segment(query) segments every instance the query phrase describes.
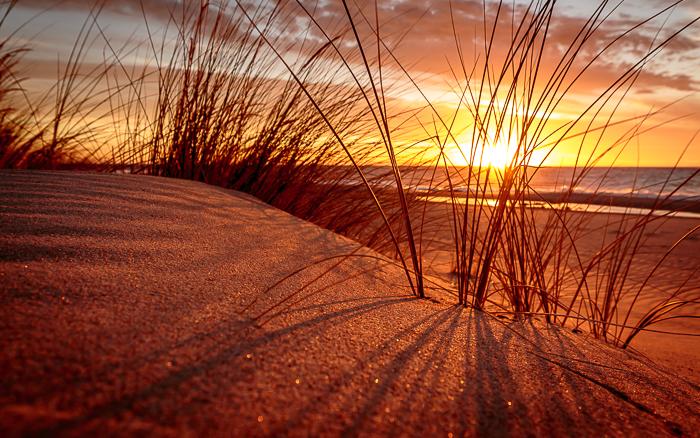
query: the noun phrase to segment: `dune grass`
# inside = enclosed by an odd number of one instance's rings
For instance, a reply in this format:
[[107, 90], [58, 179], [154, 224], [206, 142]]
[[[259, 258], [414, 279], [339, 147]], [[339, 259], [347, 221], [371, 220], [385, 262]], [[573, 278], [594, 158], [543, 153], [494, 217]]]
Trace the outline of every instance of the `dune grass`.
[[[588, 172], [603, 158], [618, 154], [643, 132], [648, 117], [640, 117], [621, 138], [609, 138], [608, 129], [619, 122], [615, 115], [647, 63], [678, 35], [697, 22], [693, 20], [662, 39], [656, 38], [645, 54], [588, 104], [584, 105], [574, 121], [551, 129], [550, 116], [560, 107], [580, 78], [617, 43], [638, 28], [667, 12], [675, 5], [668, 6], [613, 37], [587, 60], [578, 60], [587, 43], [598, 36], [597, 31], [617, 8], [602, 1], [587, 22], [576, 32], [553, 70], [544, 75], [541, 61], [546, 48], [546, 32], [555, 12], [552, 2], [532, 4], [517, 18], [511, 10], [510, 29], [498, 29], [504, 4], [499, 2], [489, 18], [484, 4], [484, 44], [479, 63], [468, 65], [460, 52], [458, 70], [463, 74], [458, 92], [459, 110], [471, 115], [471, 140], [467, 151], [456, 139], [454, 124], [444, 120], [426, 96], [426, 107], [433, 110], [434, 130], [443, 134], [433, 137], [440, 152], [433, 168], [444, 167], [451, 201], [458, 303], [485, 311], [491, 304], [519, 318], [538, 315], [558, 325], [573, 321], [578, 328], [585, 320], [592, 335], [626, 347], [635, 336], [673, 311], [698, 302], [696, 289], [685, 290], [682, 295], [696, 298], [677, 299], [690, 277], [675, 293], [663, 298], [640, 321], [630, 321], [630, 313], [647, 282], [632, 286], [630, 272], [640, 250], [646, 225], [659, 219], [657, 211], [663, 202], [657, 202], [645, 215], [626, 213], [615, 223], [617, 239], [604, 243], [596, 254], [584, 259], [577, 246], [586, 226], [586, 215], [568, 213], [568, 199]], [[375, 2], [374, 21], [358, 7], [355, 14], [344, 0], [344, 10], [363, 61], [362, 66], [371, 86], [369, 90], [354, 80], [364, 97], [386, 149], [388, 160], [395, 173], [393, 186], [398, 201], [410, 189], [405, 189], [382, 102], [381, 78], [382, 54], [395, 62], [422, 96], [420, 87], [380, 37], [379, 15]], [[537, 194], [530, 184], [538, 169], [532, 157], [543, 148], [548, 156], [564, 141], [573, 137], [582, 137], [578, 156], [560, 207], [552, 208], [546, 223], [528, 204]], [[411, 211], [401, 203], [401, 213], [405, 219], [411, 268], [404, 265], [408, 277], [413, 274], [417, 284], [422, 284], [422, 260], [419, 256], [423, 233], [417, 237], [412, 228], [424, 228], [411, 222]], [[503, 168], [481, 165], [488, 150], [496, 147], [503, 138], [517, 147]], [[444, 152], [451, 141], [469, 164], [458, 171]], [[494, 42], [506, 40], [505, 56], [495, 57]], [[466, 202], [454, 189], [453, 177], [466, 187]], [[375, 50], [377, 54], [374, 73], [364, 53]], [[335, 52], [354, 79], [355, 72], [339, 50]], [[597, 136], [593, 150], [584, 149], [584, 139]], [[671, 194], [697, 176], [697, 172], [675, 186]], [[357, 31], [362, 26], [372, 34], [363, 41]], [[321, 28], [300, 1], [298, 6]], [[664, 263], [663, 255], [653, 271]], [[658, 201], [666, 188], [666, 183], [659, 192]], [[456, 47], [461, 48], [455, 31]], [[631, 295], [632, 302], [622, 304]], [[329, 44], [333, 40], [324, 33]]]
[[[12, 33], [0, 43], [0, 166], [14, 168], [56, 168], [72, 163], [89, 163], [101, 169], [191, 179], [247, 192], [277, 207], [364, 243], [395, 259], [415, 296], [426, 297], [435, 283], [425, 273], [440, 236], [449, 233], [455, 279], [453, 292], [459, 305], [519, 318], [540, 317], [550, 323], [585, 329], [593, 335], [623, 347], [654, 324], [678, 317], [698, 317], [683, 312], [699, 302], [700, 293], [691, 276], [680, 279], [636, 321], [632, 316], [651, 279], [680, 244], [699, 230], [697, 226], [663, 252], [647, 278], [633, 279], [633, 269], [646, 242], [647, 231], [674, 214], [664, 211], [673, 195], [698, 176], [698, 171], [678, 182], [670, 174], [651, 208], [641, 215], [629, 210], [608, 221], [599, 232], [613, 235], [591, 253], [582, 248], [591, 235], [592, 215], [567, 208], [576, 201], [577, 189], [602, 160], [612, 161], [649, 129], [652, 120], [664, 107], [630, 119], [617, 116], [646, 65], [677, 37], [697, 23], [698, 18], [669, 31], [662, 26], [648, 49], [587, 103], [577, 103], [575, 119], [561, 124], [551, 116], [568, 102], [581, 79], [622, 42], [684, 2], [680, 0], [594, 45], [618, 5], [603, 0], [557, 55], [553, 65], [544, 61], [552, 52], [547, 36], [556, 14], [553, 2], [535, 2], [514, 11], [506, 2], [483, 4], [480, 45], [469, 61], [459, 30], [475, 23], [461, 23], [449, 3], [456, 58], [445, 61], [453, 82], [455, 109], [447, 114], [435, 104], [396, 52], [404, 35], [385, 37], [378, 2], [363, 4], [342, 0], [336, 21], [318, 18], [315, 7], [301, 0], [253, 4], [233, 0], [220, 2], [184, 2], [172, 8], [166, 23], [155, 23], [143, 7], [141, 12], [146, 38], [115, 47], [100, 19], [100, 7], [92, 8], [53, 87], [36, 96], [26, 90], [16, 72], [26, 48], [12, 45]], [[578, 156], [558, 202], [552, 203], [532, 186], [542, 158], [556, 153], [563, 143], [579, 142]], [[424, 98], [422, 105], [406, 110], [395, 98], [408, 91]], [[488, 162], [488, 156], [505, 144], [514, 147], [498, 166]], [[447, 212], [436, 219], [434, 196], [447, 195]], [[93, 46], [102, 46], [102, 63], [84, 62]], [[299, 16], [309, 25], [299, 38], [292, 38]], [[0, 30], [16, 4], [6, 4]], [[425, 135], [420, 138], [409, 127], [421, 127]], [[532, 209], [533, 199], [549, 208]], [[628, 126], [622, 134], [613, 127]]]
[[[0, 167], [5, 168], [17, 168], [32, 167], [35, 163], [37, 136], [29, 133], [28, 125], [30, 121], [25, 115], [18, 114], [17, 110], [13, 101], [14, 95], [21, 93], [21, 82], [16, 76], [17, 65], [25, 49], [21, 47], [13, 47], [11, 35], [0, 40]], [[0, 20], [0, 30], [4, 30], [7, 26], [7, 20], [16, 2], [12, 2], [6, 7]]]
[[104, 87], [104, 80], [110, 69], [112, 60], [105, 57], [102, 63], [84, 64], [85, 55], [96, 43], [96, 19], [100, 11], [99, 4], [91, 7], [86, 18], [76, 33], [72, 50], [66, 57], [58, 59], [56, 65], [56, 77], [50, 86], [39, 90], [29, 90], [24, 86], [25, 78], [21, 60], [32, 48], [14, 44], [16, 33], [30, 23], [10, 24], [12, 12], [17, 5], [17, 0], [2, 3], [0, 30], [5, 35], [0, 42], [0, 92], [2, 143], [0, 147], [0, 164], [5, 168], [55, 169], [62, 168], [92, 168], [102, 164], [101, 153], [102, 147], [110, 136], [102, 129], [110, 114], [105, 112], [104, 107], [111, 97], [108, 88]]

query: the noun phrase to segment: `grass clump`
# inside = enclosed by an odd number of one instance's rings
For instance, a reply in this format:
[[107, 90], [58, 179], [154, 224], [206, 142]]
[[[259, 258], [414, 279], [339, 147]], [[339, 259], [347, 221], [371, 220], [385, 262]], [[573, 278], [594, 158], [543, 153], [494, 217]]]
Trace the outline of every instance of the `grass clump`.
[[[422, 97], [433, 122], [431, 137], [438, 158], [420, 163], [432, 171], [426, 193], [447, 192], [451, 208], [443, 224], [452, 227], [457, 295], [460, 304], [482, 310], [494, 309], [519, 317], [543, 316], [548, 322], [566, 325], [573, 320], [577, 328], [586, 323], [593, 335], [625, 347], [642, 330], [697, 299], [678, 299], [681, 289], [667, 297], [662, 296], [650, 312], [634, 323], [629, 317], [647, 281], [631, 282], [631, 267], [638, 262], [646, 225], [665, 216], [659, 212], [668, 183], [662, 187], [656, 203], [642, 216], [625, 211], [620, 220], [604, 225], [604, 232], [613, 231], [617, 237], [589, 255], [582, 252], [591, 216], [570, 210], [581, 183], [603, 158], [614, 163], [624, 149], [647, 130], [647, 122], [655, 113], [623, 120], [616, 115], [647, 64], [680, 34], [695, 24], [695, 18], [660, 38], [660, 30], [646, 51], [598, 94], [580, 108], [573, 120], [557, 125], [552, 115], [566, 103], [582, 77], [636, 30], [673, 9], [673, 5], [659, 11], [608, 38], [604, 43], [591, 47], [618, 6], [602, 1], [562, 49], [554, 49], [558, 57], [551, 66], [542, 61], [554, 51], [547, 44], [548, 31], [554, 19], [554, 3], [537, 1], [517, 11], [502, 2], [483, 5], [483, 46], [471, 66], [462, 51], [453, 14], [452, 25], [459, 61], [456, 68], [451, 67], [455, 82], [457, 108], [452, 115], [442, 115], [382, 38], [378, 7], [370, 14], [343, 1], [344, 14], [353, 31], [355, 45], [363, 60], [359, 68], [369, 79], [369, 88], [360, 84], [353, 68], [336, 49], [340, 61], [353, 78], [373, 116], [388, 162], [394, 173], [391, 186], [405, 227], [407, 242], [403, 266], [411, 285], [422, 285], [426, 209], [402, 203], [402, 196], [416, 194], [403, 181], [402, 167], [397, 158], [398, 146], [393, 142], [381, 85], [383, 59], [389, 59]], [[537, 192], [531, 183], [537, 176], [541, 161], [572, 139], [580, 139], [575, 163], [568, 176], [568, 189], [561, 193], [555, 205]], [[497, 165], [486, 158], [505, 146], [511, 148], [505, 160]], [[467, 114], [468, 126], [462, 130], [455, 123], [460, 112]], [[612, 133], [614, 126], [627, 123], [630, 127], [616, 139]], [[465, 165], [456, 165], [448, 149], [457, 150]], [[546, 214], [531, 207], [534, 200], [549, 206]], [[675, 193], [696, 176], [696, 172], [673, 188]], [[373, 71], [366, 53], [376, 53]], [[692, 288], [682, 293], [687, 297], [698, 293]], [[358, 34], [362, 28], [370, 36], [363, 38]], [[468, 141], [457, 140], [467, 131]], [[390, 223], [386, 223], [387, 232], [393, 233]], [[301, 2], [297, 4], [313, 19]], [[663, 255], [652, 272], [665, 260]]]

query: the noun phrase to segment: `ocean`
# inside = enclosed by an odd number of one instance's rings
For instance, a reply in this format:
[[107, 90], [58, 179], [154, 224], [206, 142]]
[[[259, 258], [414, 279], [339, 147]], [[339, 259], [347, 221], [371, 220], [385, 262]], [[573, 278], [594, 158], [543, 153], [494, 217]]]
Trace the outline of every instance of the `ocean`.
[[[634, 214], [645, 214], [650, 212], [659, 215], [700, 218], [700, 168], [631, 168], [627, 167], [599, 168], [588, 168], [585, 172], [571, 167], [543, 167], [527, 169], [531, 177], [527, 199], [533, 207], [552, 208], [559, 207], [583, 211]], [[466, 168], [451, 169], [449, 182], [444, 171], [438, 171], [433, 177], [433, 169], [424, 167], [402, 168], [402, 179], [406, 185], [420, 193], [433, 202], [452, 202], [453, 197], [449, 196], [450, 183], [454, 194], [462, 195], [457, 197], [458, 202], [465, 202], [467, 193], [474, 193], [475, 179], [468, 185], [465, 176], [469, 173]], [[482, 196], [495, 197], [500, 181], [498, 172], [492, 170], [485, 190], [482, 176]], [[393, 185], [389, 166], [374, 166], [367, 175], [385, 175], [380, 179], [388, 186]], [[572, 181], [574, 174], [577, 178]]]

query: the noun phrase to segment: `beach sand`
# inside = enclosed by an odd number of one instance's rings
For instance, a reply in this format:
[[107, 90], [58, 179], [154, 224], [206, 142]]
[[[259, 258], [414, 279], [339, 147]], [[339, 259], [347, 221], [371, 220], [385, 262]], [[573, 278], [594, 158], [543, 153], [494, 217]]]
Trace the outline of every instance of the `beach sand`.
[[[552, 435], [567, 436], [694, 435], [700, 426], [700, 388], [685, 373], [566, 329], [530, 322], [512, 322], [455, 306], [450, 297], [431, 293], [432, 300], [413, 299], [401, 271], [374, 252], [242, 194], [187, 181], [120, 175], [1, 171], [0, 176], [0, 386], [0, 429], [5, 437], [35, 433], [54, 435], [103, 434], [205, 435], [255, 436], [260, 435]], [[345, 254], [356, 254], [329, 271]]]

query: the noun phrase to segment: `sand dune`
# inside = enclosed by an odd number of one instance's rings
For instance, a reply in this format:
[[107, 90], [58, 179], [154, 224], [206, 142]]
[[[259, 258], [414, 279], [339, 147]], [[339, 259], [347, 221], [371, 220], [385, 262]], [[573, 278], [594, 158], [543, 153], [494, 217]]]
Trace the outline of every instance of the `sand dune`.
[[[693, 435], [700, 426], [700, 387], [649, 360], [560, 328], [506, 321], [455, 307], [448, 298], [433, 294], [432, 300], [412, 299], [400, 271], [367, 249], [241, 194], [186, 181], [130, 176], [0, 171], [0, 340], [0, 428], [4, 435], [47, 434], [146, 433], [160, 435], [371, 435], [376, 434], [429, 435]], [[339, 259], [322, 260], [356, 251], [356, 255], [325, 274]], [[311, 266], [277, 285], [279, 280], [305, 266]]]

